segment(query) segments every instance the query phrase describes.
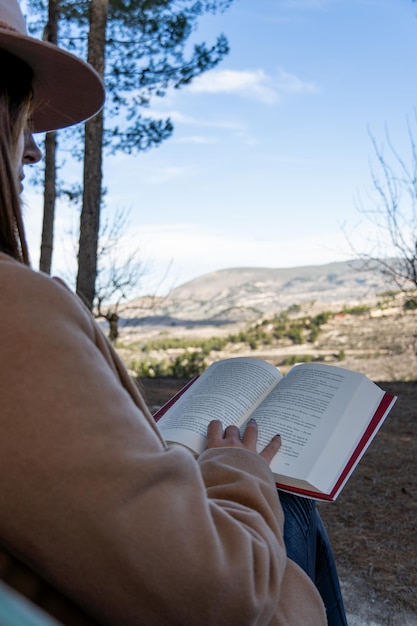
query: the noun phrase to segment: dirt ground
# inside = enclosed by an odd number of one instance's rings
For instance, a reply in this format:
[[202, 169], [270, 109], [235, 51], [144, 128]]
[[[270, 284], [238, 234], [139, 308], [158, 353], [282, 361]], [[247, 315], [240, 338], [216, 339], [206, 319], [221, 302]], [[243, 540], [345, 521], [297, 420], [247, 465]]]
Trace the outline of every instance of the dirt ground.
[[[319, 508], [332, 542], [351, 626], [414, 626], [417, 622], [417, 462], [417, 381], [404, 382], [380, 381], [379, 385], [399, 398], [393, 410], [335, 504], [320, 504]], [[164, 403], [186, 382], [181, 379], [142, 379], [142, 383], [149, 406], [156, 407]]]

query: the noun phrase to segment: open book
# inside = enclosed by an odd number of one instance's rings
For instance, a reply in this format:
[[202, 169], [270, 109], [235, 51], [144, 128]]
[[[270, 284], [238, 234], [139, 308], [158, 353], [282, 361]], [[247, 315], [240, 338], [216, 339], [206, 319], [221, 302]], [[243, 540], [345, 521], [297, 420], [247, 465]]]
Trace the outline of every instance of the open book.
[[204, 450], [208, 422], [214, 419], [221, 420], [224, 427], [234, 424], [243, 430], [250, 417], [256, 418], [259, 432], [258, 441], [260, 451], [277, 433], [283, 438], [281, 448], [270, 465], [278, 487], [302, 496], [331, 501], [337, 497], [394, 404], [396, 397], [385, 392], [363, 374], [335, 366], [313, 363], [296, 365], [283, 377], [277, 368], [268, 362], [252, 357], [238, 357], [215, 362], [199, 377], [194, 379], [160, 409], [154, 416], [166, 441], [186, 446], [197, 455]]

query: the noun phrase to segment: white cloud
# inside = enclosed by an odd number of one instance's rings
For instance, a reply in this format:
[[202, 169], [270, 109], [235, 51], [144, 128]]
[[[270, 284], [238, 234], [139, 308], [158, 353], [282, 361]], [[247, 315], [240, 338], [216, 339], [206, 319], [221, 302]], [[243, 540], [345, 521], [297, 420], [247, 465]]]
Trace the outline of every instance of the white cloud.
[[[177, 143], [200, 144], [212, 145], [224, 142], [225, 135], [224, 131], [230, 132], [235, 137], [249, 144], [253, 144], [253, 139], [247, 135], [247, 129], [245, 125], [234, 120], [226, 119], [209, 119], [203, 116], [199, 118], [191, 116], [187, 116], [175, 110], [164, 111], [158, 110], [153, 110], [148, 116], [158, 119], [165, 117], [169, 117], [177, 126], [190, 127], [190, 128], [197, 127], [200, 134], [193, 134], [189, 136], [178, 137], [174, 132], [173, 141]], [[222, 131], [218, 137], [213, 136], [212, 131]], [[209, 129], [210, 135], [203, 136], [205, 129]]]
[[266, 104], [273, 104], [280, 101], [284, 95], [291, 93], [312, 93], [318, 90], [313, 82], [306, 82], [294, 75], [280, 69], [275, 77], [269, 75], [261, 69], [251, 71], [229, 70], [215, 70], [202, 75], [194, 80], [188, 88], [192, 92], [196, 93], [227, 94], [232, 94], [257, 100]]
[[314, 93], [318, 90], [316, 85], [312, 82], [306, 82], [302, 80], [298, 77], [283, 70], [279, 70], [276, 82], [277, 88], [279, 92], [283, 94], [294, 93]]
[[[177, 262], [194, 264], [198, 259], [202, 259], [206, 265], [219, 265], [224, 267], [240, 265], [252, 265], [283, 266], [304, 264], [304, 260], [314, 248], [316, 254], [318, 249], [327, 244], [334, 243], [334, 233], [328, 238], [327, 234], [322, 240], [316, 236], [312, 237], [298, 238], [296, 242], [287, 240], [280, 241], [275, 238], [266, 237], [261, 239], [248, 236], [234, 236], [224, 232], [197, 226], [193, 224], [157, 224], [140, 227], [140, 235], [147, 241], [152, 243], [152, 249], [156, 251], [160, 259], [166, 260], [175, 258]], [[300, 253], [303, 257], [300, 262]], [[325, 250], [326, 256], [329, 251]]]
[[263, 70], [248, 71], [226, 70], [214, 70], [195, 79], [187, 89], [195, 93], [222, 93], [235, 94], [256, 99], [267, 104], [272, 104], [279, 100], [279, 94], [274, 87], [273, 82]]
[[162, 117], [169, 117], [174, 123], [186, 126], [196, 126], [226, 130], [238, 131], [242, 131], [244, 127], [241, 123], [235, 121], [225, 120], [212, 120], [187, 116], [175, 110], [166, 110], [166, 111], [155, 109], [148, 112], [148, 116], [159, 120]]

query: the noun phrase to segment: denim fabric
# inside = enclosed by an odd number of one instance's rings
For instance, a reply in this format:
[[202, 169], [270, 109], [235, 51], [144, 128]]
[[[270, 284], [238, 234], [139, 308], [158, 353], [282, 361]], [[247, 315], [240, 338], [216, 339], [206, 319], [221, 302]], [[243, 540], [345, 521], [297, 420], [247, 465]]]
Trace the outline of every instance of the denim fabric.
[[313, 581], [319, 592], [326, 608], [328, 622], [328, 626], [348, 626], [336, 567], [332, 550], [328, 536], [315, 504], [314, 500], [298, 497], [285, 492], [279, 491], [279, 497], [285, 515], [284, 536], [288, 557], [299, 565]]

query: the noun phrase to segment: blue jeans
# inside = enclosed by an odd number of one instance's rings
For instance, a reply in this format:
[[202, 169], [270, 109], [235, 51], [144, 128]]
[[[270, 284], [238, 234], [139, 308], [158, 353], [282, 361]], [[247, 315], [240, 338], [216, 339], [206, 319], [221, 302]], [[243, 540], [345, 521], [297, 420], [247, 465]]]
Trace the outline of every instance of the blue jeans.
[[278, 491], [281, 504], [285, 515], [284, 538], [288, 557], [299, 565], [313, 581], [319, 592], [326, 608], [328, 622], [328, 626], [347, 626], [347, 621], [339, 581], [332, 550], [328, 536], [315, 504], [314, 500], [298, 497], [282, 491]]

